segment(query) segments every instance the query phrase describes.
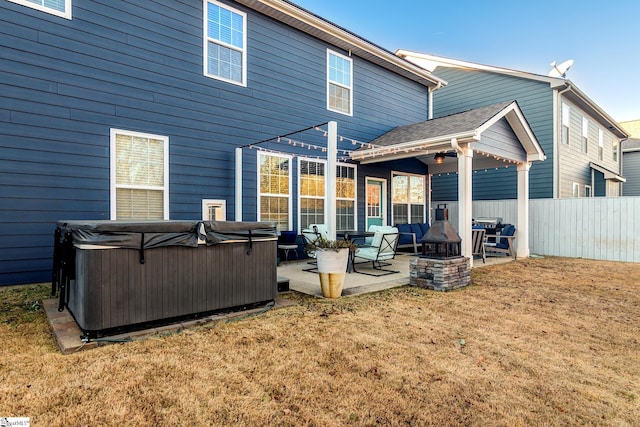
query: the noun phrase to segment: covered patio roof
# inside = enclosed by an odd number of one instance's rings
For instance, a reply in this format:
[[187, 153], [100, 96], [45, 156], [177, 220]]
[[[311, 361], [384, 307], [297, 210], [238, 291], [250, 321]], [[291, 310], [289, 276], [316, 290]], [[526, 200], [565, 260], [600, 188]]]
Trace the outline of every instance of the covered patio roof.
[[[456, 145], [464, 144], [480, 155], [473, 162], [473, 169], [482, 169], [512, 163], [530, 162], [545, 159], [544, 152], [530, 128], [516, 101], [508, 101], [414, 124], [397, 127], [375, 139], [365, 146], [352, 152], [351, 159], [364, 163], [370, 163], [407, 158], [416, 158], [428, 165], [430, 174], [453, 172], [459, 169], [455, 156], [445, 156], [443, 163], [437, 163], [434, 158], [436, 153], [455, 153]], [[505, 135], [504, 125], [500, 126], [501, 121], [510, 127], [506, 130], [512, 135]], [[499, 138], [497, 133], [502, 133], [504, 138]]]
[[426, 164], [430, 175], [451, 172], [458, 172], [459, 221], [457, 228], [462, 240], [462, 254], [473, 260], [471, 243], [472, 213], [472, 184], [473, 170], [495, 167], [508, 167], [510, 163], [517, 167], [518, 209], [518, 223], [517, 256], [526, 258], [529, 254], [528, 217], [529, 181], [529, 170], [532, 162], [545, 160], [545, 154], [516, 101], [508, 101], [422, 122], [398, 127], [391, 130], [351, 153], [351, 159], [363, 163], [372, 163], [407, 158], [416, 158]]

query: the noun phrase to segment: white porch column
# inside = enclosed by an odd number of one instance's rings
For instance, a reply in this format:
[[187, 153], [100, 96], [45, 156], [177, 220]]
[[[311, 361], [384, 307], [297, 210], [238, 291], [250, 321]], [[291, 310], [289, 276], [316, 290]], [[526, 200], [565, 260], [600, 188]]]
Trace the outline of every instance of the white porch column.
[[337, 122], [333, 121], [328, 122], [327, 147], [327, 161], [326, 182], [327, 186], [326, 191], [326, 204], [325, 221], [328, 231], [329, 239], [336, 239], [336, 203], [337, 191], [336, 187], [337, 183], [336, 175], [337, 159]]
[[518, 190], [517, 201], [517, 239], [516, 255], [520, 258], [525, 258], [530, 255], [529, 250], [529, 170], [531, 166], [531, 162], [517, 163], [517, 186]]
[[235, 221], [242, 222], [242, 155], [243, 153], [242, 148], [236, 148], [235, 151]]
[[[473, 150], [466, 145], [458, 150], [458, 168], [459, 208], [458, 231], [462, 240], [462, 255], [471, 259], [471, 265], [473, 264], [472, 247], [472, 175], [473, 175], [472, 166]], [[452, 140], [452, 145], [457, 147], [457, 141]]]

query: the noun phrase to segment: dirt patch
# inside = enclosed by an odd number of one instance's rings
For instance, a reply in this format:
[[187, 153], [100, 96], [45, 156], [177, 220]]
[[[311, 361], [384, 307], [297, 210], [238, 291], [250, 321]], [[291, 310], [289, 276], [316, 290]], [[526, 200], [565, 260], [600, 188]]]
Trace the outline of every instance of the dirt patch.
[[472, 270], [472, 286], [446, 294], [409, 287], [331, 301], [290, 294], [296, 305], [234, 322], [214, 324], [172, 335], [113, 345], [65, 356], [60, 354], [49, 331], [40, 303], [49, 293], [46, 285], [0, 290], [0, 416], [29, 416], [34, 425], [298, 425], [321, 426], [356, 425], [634, 425], [640, 417], [640, 361], [638, 328], [640, 316], [640, 264], [557, 258], [524, 260]]

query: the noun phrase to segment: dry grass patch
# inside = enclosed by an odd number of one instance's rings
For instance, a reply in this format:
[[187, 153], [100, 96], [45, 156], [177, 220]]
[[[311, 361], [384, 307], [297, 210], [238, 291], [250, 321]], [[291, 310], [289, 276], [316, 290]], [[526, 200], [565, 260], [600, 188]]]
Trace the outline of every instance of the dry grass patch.
[[291, 295], [299, 304], [236, 322], [220, 323], [170, 336], [108, 346], [63, 357], [56, 348], [39, 303], [49, 290], [44, 286], [0, 291], [0, 416], [30, 416], [34, 425], [298, 425], [321, 426], [356, 425], [635, 425], [640, 417], [640, 356], [638, 352], [638, 328], [640, 316], [640, 264], [602, 262], [557, 258], [526, 260], [473, 270], [473, 286], [447, 294], [407, 287], [369, 295], [330, 301]]

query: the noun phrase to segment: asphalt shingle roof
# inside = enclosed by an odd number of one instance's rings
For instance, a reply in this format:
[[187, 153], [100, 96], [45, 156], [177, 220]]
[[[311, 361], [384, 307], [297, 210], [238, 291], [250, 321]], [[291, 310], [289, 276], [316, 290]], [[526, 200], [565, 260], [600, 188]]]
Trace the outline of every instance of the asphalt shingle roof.
[[515, 101], [507, 101], [470, 110], [409, 125], [400, 126], [393, 129], [370, 142], [373, 146], [388, 146], [402, 143], [439, 137], [458, 133], [471, 132], [477, 129], [509, 105]]

